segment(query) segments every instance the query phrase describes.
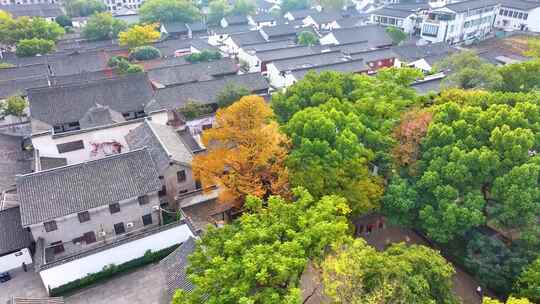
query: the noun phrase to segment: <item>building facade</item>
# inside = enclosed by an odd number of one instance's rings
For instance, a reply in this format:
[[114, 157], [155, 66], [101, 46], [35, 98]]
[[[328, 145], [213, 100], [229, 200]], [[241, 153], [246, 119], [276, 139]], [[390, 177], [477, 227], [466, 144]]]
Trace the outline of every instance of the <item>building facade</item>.
[[525, 1], [519, 0], [502, 0], [495, 22], [495, 27], [507, 31], [525, 31], [540, 32], [540, 2]]
[[477, 40], [483, 40], [493, 31], [495, 18], [499, 10], [500, 5], [498, 1], [494, 0], [469, 0], [461, 2], [450, 4], [444, 7], [432, 10], [422, 24], [421, 29], [421, 38], [431, 43], [444, 42], [452, 44], [461, 43], [470, 43]]

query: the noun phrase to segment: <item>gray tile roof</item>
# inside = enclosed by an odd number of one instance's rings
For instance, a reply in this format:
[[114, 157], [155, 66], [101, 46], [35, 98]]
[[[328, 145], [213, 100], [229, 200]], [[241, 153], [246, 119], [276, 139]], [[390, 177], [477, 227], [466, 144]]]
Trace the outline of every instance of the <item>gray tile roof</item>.
[[180, 108], [184, 106], [187, 101], [194, 101], [203, 104], [213, 104], [217, 103], [216, 98], [219, 93], [230, 83], [246, 87], [253, 93], [266, 92], [269, 88], [268, 81], [259, 73], [250, 73], [246, 74], [229, 76], [214, 80], [191, 83], [175, 86], [171, 86], [157, 91], [155, 98], [159, 106], [172, 110]]
[[394, 51], [402, 61], [410, 62], [418, 60], [424, 58], [437, 58], [441, 59], [454, 53], [458, 51], [448, 44], [443, 42], [420, 46], [412, 45], [407, 45], [399, 46], [392, 48]]
[[239, 68], [235, 62], [232, 59], [226, 58], [220, 60], [173, 66], [167, 66], [159, 68], [147, 70], [148, 76], [150, 80], [165, 86], [176, 84], [180, 84], [198, 81], [210, 80], [217, 76], [236, 74]]
[[44, 3], [40, 3], [38, 4], [26, 4], [22, 5], [18, 4], [0, 5], [0, 10], [6, 11], [10, 13], [14, 17], [28, 16], [29, 17], [42, 17], [47, 18], [56, 17], [64, 14], [64, 13], [60, 5], [56, 4]]
[[229, 25], [247, 24], [248, 22], [247, 16], [245, 15], [232, 15], [224, 17], [228, 24]]
[[268, 13], [259, 13], [250, 17], [256, 22], [268, 22], [275, 21], [276, 19], [272, 14]]
[[107, 63], [112, 54], [102, 50], [96, 51], [86, 51], [82, 52], [78, 51], [67, 53], [59, 53], [47, 56], [47, 61], [50, 67], [52, 76], [61, 76], [77, 74], [87, 72], [93, 72], [97, 71], [110, 70]]
[[404, 3], [392, 4], [388, 6], [388, 8], [395, 9], [404, 10], [414, 12], [422, 10], [427, 10], [431, 9], [431, 6], [430, 6], [428, 1], [417, 1], [417, 3]]
[[34, 64], [36, 65], [31, 65], [20, 67], [4, 68], [0, 69], [0, 82], [8, 80], [29, 78], [41, 76], [47, 79], [48, 71], [47, 65], [43, 64]]
[[28, 95], [31, 117], [51, 125], [56, 125], [69, 122], [76, 122], [82, 119], [89, 109], [93, 107], [97, 104], [110, 107], [113, 110], [121, 113], [143, 111], [145, 106], [151, 99], [153, 94], [153, 90], [146, 74], [144, 73], [139, 73], [116, 78], [84, 83], [78, 83], [44, 88], [40, 88], [28, 90]]
[[80, 128], [84, 129], [89, 128], [108, 125], [112, 124], [126, 121], [122, 114], [118, 112], [113, 110], [108, 106], [104, 106], [97, 104], [90, 108], [79, 121]]
[[527, 11], [540, 7], [540, 2], [527, 1], [519, 0], [499, 0], [501, 4], [501, 7], [509, 8], [513, 8], [521, 10]]
[[345, 54], [357, 53], [359, 52], [366, 51], [370, 50], [370, 46], [368, 42], [366, 41], [363, 41], [359, 42], [355, 42], [346, 44], [332, 45], [325, 45], [315, 46], [319, 51], [334, 50], [332, 51], [338, 50]]
[[367, 63], [380, 60], [396, 58], [397, 56], [395, 52], [391, 49], [380, 49], [376, 50], [364, 51], [360, 52], [351, 54], [352, 59], [362, 59]]
[[330, 34], [334, 35], [334, 36], [340, 44], [344, 44], [356, 42], [367, 41], [371, 47], [375, 48], [378, 47], [390, 46], [393, 42], [389, 35], [385, 32], [385, 27], [377, 25], [366, 25], [364, 26], [347, 28], [337, 29], [333, 30]]
[[228, 27], [224, 28], [223, 28], [219, 26], [210, 28], [210, 32], [216, 34], [220, 35], [223, 34], [228, 34], [241, 33], [245, 32], [252, 31], [252, 26], [246, 23], [246, 24], [229, 25]]
[[88, 82], [101, 80], [106, 79], [111, 79], [119, 77], [119, 75], [114, 74], [112, 71], [108, 70], [105, 71], [101, 70], [100, 71], [88, 72], [84, 72], [76, 74], [66, 75], [62, 75], [50, 77], [51, 81], [51, 85], [62, 85], [74, 83]]
[[282, 59], [291, 58], [310, 55], [319, 53], [313, 47], [303, 46], [298, 46], [294, 47], [290, 47], [284, 48], [265, 51], [259, 52], [256, 53], [257, 58], [261, 60], [261, 62], [269, 62]]
[[469, 10], [473, 10], [479, 8], [487, 8], [491, 7], [496, 6], [500, 3], [500, 0], [465, 0], [465, 1], [453, 3], [446, 5], [445, 8], [447, 8], [455, 12], [462, 13], [460, 12], [465, 12]]
[[312, 14], [314, 14], [318, 13], [318, 11], [314, 9], [304, 9], [300, 10], [293, 10], [288, 12], [293, 16], [295, 20], [299, 19], [303, 19]]
[[263, 32], [271, 39], [278, 37], [291, 36], [295, 36], [298, 30], [294, 25], [290, 24], [280, 24], [282, 25], [270, 26], [266, 26], [261, 28], [260, 31]]
[[339, 24], [340, 28], [344, 28], [355, 27], [361, 26], [367, 22], [369, 18], [366, 16], [352, 16], [350, 17], [341, 19], [336, 22]]
[[0, 99], [2, 99], [14, 95], [21, 95], [26, 96], [27, 89], [43, 87], [50, 85], [48, 79], [46, 76], [29, 76], [31, 77], [1, 81], [0, 82]]
[[166, 303], [170, 303], [177, 289], [181, 289], [189, 292], [194, 289], [194, 285], [189, 280], [186, 272], [189, 265], [188, 257], [195, 251], [196, 245], [194, 238], [191, 237], [182, 244], [172, 253], [161, 261], [160, 262], [160, 267], [165, 278], [166, 285], [164, 291]]
[[310, 17], [318, 24], [326, 24], [343, 18], [341, 13], [340, 11], [328, 10], [330, 11], [325, 11], [313, 13], [310, 13]]
[[295, 46], [294, 42], [288, 39], [283, 39], [285, 40], [278, 40], [260, 43], [258, 44], [254, 44], [243, 47], [244, 51], [250, 51], [259, 52], [277, 49], [280, 49]]
[[312, 68], [318, 66], [334, 63], [342, 62], [346, 60], [344, 55], [339, 51], [332, 51], [330, 52], [294, 57], [283, 59], [275, 60], [271, 63], [280, 71], [289, 71], [301, 69], [306, 68]]
[[392, 8], [388, 7], [385, 7], [371, 12], [372, 15], [386, 16], [400, 18], [406, 18], [414, 14], [413, 12], [406, 10]]
[[185, 25], [193, 32], [205, 32], [207, 29], [207, 24], [201, 21], [197, 22], [195, 22], [187, 24]]
[[95, 160], [20, 176], [17, 177], [17, 187], [21, 208], [22, 225], [26, 226], [40, 223], [60, 217], [140, 196], [161, 190], [161, 182], [158, 177], [158, 173], [148, 150], [140, 149]]
[[428, 80], [424, 81], [420, 81], [412, 84], [411, 86], [417, 93], [421, 95], [425, 95], [429, 93], [439, 93], [441, 90], [441, 85], [444, 78], [435, 78]]
[[15, 177], [18, 174], [25, 174], [32, 171], [31, 160], [31, 153], [22, 150], [23, 146], [23, 137], [8, 135], [0, 133], [0, 192], [13, 188], [16, 184]]
[[312, 68], [305, 68], [292, 71], [293, 76], [298, 80], [303, 79], [306, 74], [310, 72], [320, 73], [324, 71], [333, 71], [345, 73], [356, 73], [365, 72], [369, 70], [369, 69], [364, 60], [360, 59], [356, 60], [351, 60], [351, 61], [335, 63], [319, 66]]
[[0, 210], [0, 256], [18, 250], [29, 247], [32, 241], [32, 238], [30, 232], [22, 227], [20, 209], [19, 207], [7, 208], [9, 209]]
[[157, 124], [145, 119], [145, 122], [130, 132], [125, 136], [126, 141], [131, 149], [147, 148], [150, 153], [160, 175], [168, 168], [171, 161], [175, 161], [189, 167], [192, 161], [193, 155], [189, 146], [186, 145], [179, 135], [169, 126]]
[[164, 23], [163, 25], [165, 29], [169, 34], [174, 33], [182, 34], [187, 34], [188, 32], [188, 28], [184, 22], [170, 22], [168, 23]]
[[252, 44], [262, 43], [266, 41], [259, 31], [250, 31], [248, 32], [232, 34], [230, 37], [234, 42], [236, 45], [241, 46]]

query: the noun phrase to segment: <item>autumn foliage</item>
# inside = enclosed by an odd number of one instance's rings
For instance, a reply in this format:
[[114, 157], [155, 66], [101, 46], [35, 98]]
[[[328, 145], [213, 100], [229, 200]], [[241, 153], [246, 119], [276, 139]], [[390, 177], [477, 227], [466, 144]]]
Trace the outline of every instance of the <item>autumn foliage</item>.
[[422, 111], [414, 110], [404, 114], [400, 123], [394, 130], [394, 136], [397, 141], [397, 143], [392, 152], [395, 161], [398, 166], [407, 166], [415, 163], [418, 158], [419, 154], [420, 141], [426, 134], [430, 123], [433, 117], [431, 112], [427, 111]]
[[277, 124], [273, 119], [273, 112], [261, 97], [255, 96], [246, 96], [227, 108], [219, 110], [216, 115], [217, 128], [206, 130], [202, 139], [208, 153], [196, 156], [193, 162], [194, 177], [200, 180], [203, 186], [218, 185], [221, 190], [219, 198], [220, 202], [232, 204], [238, 207], [242, 205], [247, 195], [251, 195], [261, 198], [267, 198], [271, 193], [288, 198], [288, 172], [284, 164], [288, 151], [289, 142], [286, 136], [280, 132]]

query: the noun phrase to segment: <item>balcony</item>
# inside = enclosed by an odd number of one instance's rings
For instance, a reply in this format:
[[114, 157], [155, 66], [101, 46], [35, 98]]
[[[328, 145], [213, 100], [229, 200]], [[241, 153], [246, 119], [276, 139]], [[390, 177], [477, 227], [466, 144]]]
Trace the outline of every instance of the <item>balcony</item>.
[[217, 199], [219, 193], [219, 189], [215, 185], [203, 189], [199, 189], [177, 195], [176, 199], [180, 208], [188, 207], [211, 200]]

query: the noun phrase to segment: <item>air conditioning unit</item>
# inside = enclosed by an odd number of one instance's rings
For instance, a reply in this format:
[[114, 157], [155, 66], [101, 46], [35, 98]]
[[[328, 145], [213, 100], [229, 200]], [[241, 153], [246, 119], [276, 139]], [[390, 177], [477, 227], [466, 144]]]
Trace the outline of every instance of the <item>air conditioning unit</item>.
[[104, 231], [100, 231], [99, 234], [99, 236], [104, 237], [106, 236], [106, 232]]
[[152, 206], [152, 209], [155, 211], [159, 211], [160, 210], [160, 206], [158, 205], [154, 205], [156, 206]]
[[126, 225], [127, 228], [132, 228], [134, 225], [134, 223], [132, 222], [128, 222]]

